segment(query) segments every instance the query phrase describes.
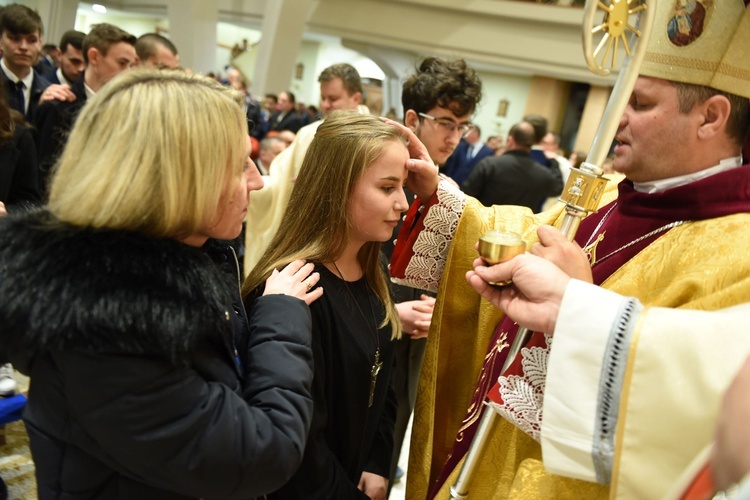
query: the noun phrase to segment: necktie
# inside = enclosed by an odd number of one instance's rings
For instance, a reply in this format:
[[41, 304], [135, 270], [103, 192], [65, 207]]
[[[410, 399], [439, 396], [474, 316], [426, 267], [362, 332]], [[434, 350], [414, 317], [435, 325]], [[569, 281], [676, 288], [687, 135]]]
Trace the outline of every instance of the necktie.
[[16, 93], [18, 101], [20, 105], [20, 110], [21, 114], [25, 115], [26, 113], [24, 90], [25, 84], [21, 81], [19, 81], [15, 84], [16, 88]]
[[472, 145], [469, 145], [467, 148], [467, 153], [466, 157], [469, 162], [473, 157], [473, 149], [474, 149]]

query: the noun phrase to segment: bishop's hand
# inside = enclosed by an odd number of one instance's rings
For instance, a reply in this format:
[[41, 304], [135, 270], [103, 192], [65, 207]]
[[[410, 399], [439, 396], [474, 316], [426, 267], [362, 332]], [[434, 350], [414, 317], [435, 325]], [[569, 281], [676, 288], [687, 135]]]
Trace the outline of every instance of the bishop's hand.
[[[561, 302], [570, 277], [548, 260], [526, 253], [515, 257], [508, 261], [488, 267], [483, 259], [478, 258], [473, 262], [474, 270], [466, 273], [467, 280], [477, 292], [523, 327], [536, 331], [553, 334]], [[490, 282], [500, 282], [512, 279], [512, 285], [500, 288], [490, 285]]]
[[539, 238], [539, 242], [532, 245], [529, 251], [533, 255], [541, 257], [552, 262], [566, 274], [571, 277], [589, 283], [593, 283], [593, 279], [590, 265], [587, 256], [577, 243], [569, 241], [560, 230], [553, 226], [544, 225], [537, 228], [537, 234]]

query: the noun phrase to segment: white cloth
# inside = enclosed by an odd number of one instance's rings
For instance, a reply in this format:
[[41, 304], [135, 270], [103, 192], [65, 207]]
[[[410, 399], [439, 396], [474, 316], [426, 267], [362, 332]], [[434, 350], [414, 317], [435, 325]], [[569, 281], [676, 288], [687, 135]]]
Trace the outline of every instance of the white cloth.
[[618, 294], [572, 279], [566, 290], [561, 306], [549, 360], [543, 407], [541, 442], [545, 468], [552, 473], [593, 482], [597, 480], [592, 455], [595, 423], [599, 393], [599, 378], [610, 331], [626, 299]]
[[719, 164], [712, 167], [689, 174], [645, 183], [634, 183], [634, 189], [639, 192], [648, 193], [653, 193], [688, 184], [695, 181], [699, 180], [742, 165], [742, 157], [738, 156], [721, 160]]
[[[655, 498], [662, 497], [694, 456], [711, 442], [722, 395], [750, 352], [750, 337], [743, 327], [750, 319], [750, 302], [737, 306], [712, 312], [679, 309], [647, 308], [629, 322], [636, 324], [636, 332], [630, 341], [625, 382], [621, 394], [614, 455], [615, 467], [611, 481], [612, 497]], [[602, 341], [619, 321], [618, 310], [626, 299], [601, 288], [572, 280], [566, 291], [555, 331], [546, 387], [542, 428], [542, 449], [545, 468], [555, 474], [589, 480], [596, 478], [593, 456], [594, 441], [593, 430], [601, 414], [595, 409], [603, 371], [602, 363]]]

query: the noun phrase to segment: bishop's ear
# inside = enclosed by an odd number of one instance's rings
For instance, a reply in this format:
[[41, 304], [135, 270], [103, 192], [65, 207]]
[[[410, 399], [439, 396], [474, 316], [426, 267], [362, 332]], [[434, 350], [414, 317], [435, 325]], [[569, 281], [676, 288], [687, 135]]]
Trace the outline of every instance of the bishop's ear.
[[701, 110], [703, 114], [703, 121], [698, 130], [698, 134], [699, 138], [706, 139], [721, 133], [728, 133], [727, 129], [731, 110], [731, 104], [728, 98], [722, 95], [714, 95], [706, 100], [701, 106]]

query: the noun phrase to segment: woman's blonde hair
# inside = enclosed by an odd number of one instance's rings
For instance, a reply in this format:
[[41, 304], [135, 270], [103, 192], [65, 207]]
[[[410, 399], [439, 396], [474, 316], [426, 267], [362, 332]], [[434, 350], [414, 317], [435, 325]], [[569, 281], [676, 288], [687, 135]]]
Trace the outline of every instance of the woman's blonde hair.
[[[321, 263], [334, 262], [343, 252], [348, 241], [351, 226], [348, 207], [353, 186], [363, 175], [367, 167], [374, 163], [395, 141], [406, 145], [404, 136], [396, 127], [388, 125], [374, 117], [350, 111], [335, 111], [329, 115], [319, 127], [305, 157], [279, 228], [267, 249], [243, 285], [243, 293], [246, 297], [266, 280], [274, 269], [280, 268], [297, 259], [305, 259]], [[386, 313], [382, 326], [390, 323], [394, 339], [400, 337], [401, 327], [394, 304], [390, 296], [388, 280], [380, 263], [380, 242], [368, 242], [360, 250], [357, 257], [368, 283], [384, 306]]]
[[247, 128], [237, 93], [209, 79], [176, 71], [135, 70], [121, 75], [109, 82], [82, 110], [76, 121], [55, 171], [50, 189], [49, 209], [58, 218], [74, 225], [139, 231], [154, 237], [178, 237], [193, 234], [214, 217], [222, 191], [233, 175], [239, 175], [245, 165]]

